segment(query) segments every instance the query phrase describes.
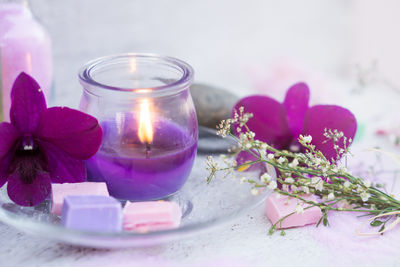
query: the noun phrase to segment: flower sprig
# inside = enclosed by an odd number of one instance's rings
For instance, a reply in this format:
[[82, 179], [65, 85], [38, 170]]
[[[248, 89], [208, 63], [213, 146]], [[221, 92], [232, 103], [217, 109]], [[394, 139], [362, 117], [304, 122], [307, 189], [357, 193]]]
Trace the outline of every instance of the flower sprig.
[[[383, 186], [379, 184], [374, 184], [369, 181], [353, 175], [346, 167], [347, 156], [351, 154], [349, 148], [352, 140], [345, 137], [343, 132], [333, 129], [325, 129], [326, 142], [331, 142], [336, 152], [336, 157], [328, 159], [312, 143], [312, 135], [300, 135], [298, 141], [302, 147], [302, 152], [295, 152], [277, 149], [267, 143], [255, 139], [255, 135], [246, 124], [253, 115], [244, 112], [243, 108], [239, 108], [232, 118], [221, 122], [218, 128], [218, 134], [224, 137], [229, 135], [237, 140], [237, 146], [233, 150], [233, 157], [244, 150], [253, 156], [254, 160], [239, 164], [234, 160], [224, 160], [221, 167], [210, 155], [207, 160], [207, 168], [209, 172], [207, 183], [211, 182], [216, 176], [216, 172], [224, 172], [226, 177], [234, 170], [241, 172], [258, 163], [264, 163], [269, 164], [278, 170], [276, 180], [269, 173], [265, 173], [256, 179], [244, 179], [252, 185], [251, 193], [256, 194], [263, 188], [268, 188], [273, 190], [277, 193], [297, 199], [306, 205], [298, 205], [294, 211], [281, 219], [271, 226], [270, 233], [275, 232], [286, 218], [297, 213], [302, 213], [306, 209], [317, 206], [321, 209], [322, 215], [317, 225], [328, 225], [328, 212], [361, 212], [371, 216], [380, 216], [371, 221], [370, 226], [380, 226], [378, 233], [384, 232], [386, 224], [400, 215], [395, 212], [400, 211], [400, 201], [379, 189]], [[314, 201], [303, 198], [308, 194], [318, 195], [318, 200]], [[239, 135], [238, 137], [230, 131], [233, 127]], [[344, 162], [340, 161], [344, 158]]]

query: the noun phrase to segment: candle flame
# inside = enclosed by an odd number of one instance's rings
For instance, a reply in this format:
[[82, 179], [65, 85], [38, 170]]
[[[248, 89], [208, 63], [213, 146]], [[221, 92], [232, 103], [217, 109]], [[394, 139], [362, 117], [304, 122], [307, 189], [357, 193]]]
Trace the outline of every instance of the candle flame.
[[153, 131], [150, 113], [150, 105], [149, 100], [145, 99], [140, 103], [140, 114], [139, 123], [138, 136], [141, 142], [143, 143], [150, 144], [153, 140]]

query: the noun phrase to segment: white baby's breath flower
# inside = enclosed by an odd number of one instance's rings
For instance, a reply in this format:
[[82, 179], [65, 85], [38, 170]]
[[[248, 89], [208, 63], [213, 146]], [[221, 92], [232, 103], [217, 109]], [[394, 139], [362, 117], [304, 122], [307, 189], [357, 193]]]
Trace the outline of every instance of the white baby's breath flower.
[[282, 191], [289, 192], [289, 186], [285, 184], [283, 185], [282, 186]]
[[309, 194], [310, 192], [309, 188], [306, 186], [302, 186], [301, 189], [304, 193]]
[[328, 200], [330, 201], [335, 199], [335, 196], [333, 192], [332, 192], [328, 194], [327, 199]]
[[267, 155], [267, 158], [270, 160], [274, 159], [274, 154], [271, 153]]
[[294, 168], [298, 166], [299, 163], [297, 158], [295, 158], [292, 162], [287, 165], [291, 168]]
[[368, 200], [371, 196], [370, 194], [365, 191], [361, 193], [360, 196], [363, 202], [367, 202]]
[[246, 149], [251, 149], [252, 148], [252, 144], [250, 143], [246, 143], [245, 146]]
[[305, 143], [311, 143], [312, 139], [312, 136], [310, 135], [302, 136], [301, 134], [300, 137]]
[[297, 214], [301, 214], [304, 213], [304, 208], [299, 204], [297, 204], [295, 211]]
[[267, 182], [271, 181], [272, 177], [267, 173], [265, 173], [261, 175], [260, 178], [262, 181]]
[[291, 183], [289, 184], [294, 183], [295, 180], [293, 178], [289, 177], [284, 180], [286, 183]]
[[316, 190], [321, 191], [323, 190], [324, 183], [322, 179], [319, 177], [313, 177], [312, 180], [312, 184]]
[[285, 158], [281, 157], [279, 157], [278, 162], [279, 164], [283, 164], [285, 162]]
[[245, 177], [241, 177], [240, 182], [241, 184], [245, 182], [246, 182], [247, 178]]
[[371, 185], [371, 181], [367, 180], [364, 180], [363, 182], [365, 187], [369, 188]]
[[269, 146], [265, 143], [262, 143], [261, 145], [261, 149], [266, 151], [268, 147]]
[[251, 194], [256, 196], [257, 195], [259, 194], [259, 190], [255, 188], [252, 188], [251, 190]]
[[345, 188], [349, 188], [351, 184], [350, 182], [346, 180], [343, 185]]
[[[277, 182], [275, 181], [270, 181], [267, 187], [272, 190], [276, 189], [277, 187]], [[278, 194], [279, 196], [281, 195], [279, 194]]]
[[320, 165], [321, 163], [321, 159], [319, 158], [315, 158], [314, 162], [316, 166], [317, 165]]

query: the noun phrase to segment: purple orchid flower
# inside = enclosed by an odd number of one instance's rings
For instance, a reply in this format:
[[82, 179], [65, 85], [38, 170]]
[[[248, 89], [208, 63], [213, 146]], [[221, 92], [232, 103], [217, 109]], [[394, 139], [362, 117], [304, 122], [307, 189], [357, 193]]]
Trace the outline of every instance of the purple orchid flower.
[[[336, 151], [333, 146], [332, 142], [325, 142], [326, 138], [324, 135], [325, 129], [336, 129], [343, 132], [348, 139], [353, 139], [356, 133], [357, 125], [355, 116], [348, 110], [339, 106], [333, 105], [317, 105], [309, 107], [310, 92], [308, 86], [304, 83], [297, 83], [288, 89], [284, 102], [280, 103], [272, 98], [266, 96], [258, 95], [246, 97], [242, 99], [233, 107], [237, 111], [239, 107], [243, 106], [245, 111], [254, 115], [248, 122], [248, 126], [256, 135], [256, 139], [263, 141], [276, 148], [281, 150], [285, 149], [294, 152], [299, 152], [303, 149], [299, 143], [298, 138], [300, 134], [312, 136], [312, 144], [323, 153], [328, 160], [336, 158]], [[238, 154], [238, 163], [242, 163], [255, 158], [249, 153], [244, 151]], [[338, 147], [343, 148], [343, 141]]]
[[20, 205], [31, 206], [41, 203], [51, 192], [51, 183], [80, 182], [86, 180], [86, 172], [83, 160], [87, 159], [96, 153], [100, 145], [102, 137], [102, 130], [95, 118], [79, 111], [64, 107], [57, 107], [47, 108], [43, 93], [36, 81], [26, 73], [21, 73], [14, 82], [11, 94], [11, 102], [10, 117], [11, 123], [7, 122], [0, 123], [0, 188], [7, 182], [7, 191], [11, 200]]

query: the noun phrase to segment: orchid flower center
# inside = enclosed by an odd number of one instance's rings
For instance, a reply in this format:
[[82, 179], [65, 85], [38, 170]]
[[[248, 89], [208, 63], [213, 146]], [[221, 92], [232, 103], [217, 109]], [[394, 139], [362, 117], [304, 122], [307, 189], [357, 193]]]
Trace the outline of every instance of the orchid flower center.
[[25, 134], [21, 139], [21, 141], [17, 149], [17, 153], [28, 155], [31, 154], [36, 154], [36, 152], [39, 152], [39, 148], [31, 134]]

